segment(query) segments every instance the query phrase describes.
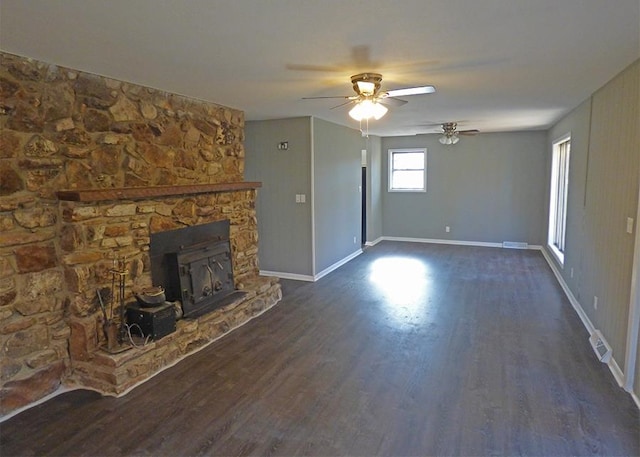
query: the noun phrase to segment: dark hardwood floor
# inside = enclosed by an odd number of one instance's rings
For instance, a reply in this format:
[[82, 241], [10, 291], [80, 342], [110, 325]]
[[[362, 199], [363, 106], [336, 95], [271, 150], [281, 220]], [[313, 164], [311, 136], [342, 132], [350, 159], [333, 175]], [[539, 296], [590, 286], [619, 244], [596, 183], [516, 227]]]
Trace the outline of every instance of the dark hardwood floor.
[[68, 392], [1, 423], [0, 455], [147, 455], [152, 456], [237, 455], [640, 455], [640, 413], [627, 393], [620, 389], [605, 365], [598, 362], [589, 345], [587, 333], [539, 252], [490, 248], [383, 242], [316, 283], [283, 282], [284, 298], [276, 307], [224, 338], [160, 374], [122, 398], [104, 398], [90, 391]]

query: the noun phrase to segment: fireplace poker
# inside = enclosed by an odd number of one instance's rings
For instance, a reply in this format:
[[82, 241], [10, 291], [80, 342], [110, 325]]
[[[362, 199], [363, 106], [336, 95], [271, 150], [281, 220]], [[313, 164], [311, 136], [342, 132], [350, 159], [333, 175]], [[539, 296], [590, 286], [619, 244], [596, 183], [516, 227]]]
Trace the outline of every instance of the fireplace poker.
[[120, 337], [121, 343], [124, 341], [126, 332], [125, 327], [125, 277], [128, 272], [126, 268], [126, 257], [123, 257], [122, 261], [118, 264], [119, 272], [118, 270], [119, 280], [119, 289], [120, 311]]
[[116, 264], [117, 258], [114, 258], [111, 272], [112, 274], [111, 298], [110, 307], [110, 315], [112, 319], [114, 315], [114, 311], [115, 291], [115, 280]]
[[100, 289], [97, 289], [97, 295], [99, 299], [99, 303], [104, 317], [105, 323], [108, 323], [108, 320], [106, 308], [103, 301], [101, 294]]

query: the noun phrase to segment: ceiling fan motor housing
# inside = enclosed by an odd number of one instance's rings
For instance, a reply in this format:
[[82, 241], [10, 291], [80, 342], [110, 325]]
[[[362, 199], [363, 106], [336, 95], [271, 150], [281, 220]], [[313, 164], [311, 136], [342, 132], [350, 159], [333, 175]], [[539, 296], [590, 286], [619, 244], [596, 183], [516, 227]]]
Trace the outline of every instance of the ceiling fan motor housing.
[[449, 122], [447, 123], [443, 123], [442, 126], [443, 132], [446, 136], [450, 137], [457, 133], [456, 131], [457, 125], [457, 123], [453, 122]]
[[[354, 91], [359, 95], [370, 96], [377, 94], [381, 87], [382, 75], [377, 73], [360, 73], [351, 77], [351, 82], [352, 82]], [[363, 85], [359, 85], [358, 83], [364, 83], [373, 84], [373, 90], [369, 94], [369, 90], [363, 91]]]

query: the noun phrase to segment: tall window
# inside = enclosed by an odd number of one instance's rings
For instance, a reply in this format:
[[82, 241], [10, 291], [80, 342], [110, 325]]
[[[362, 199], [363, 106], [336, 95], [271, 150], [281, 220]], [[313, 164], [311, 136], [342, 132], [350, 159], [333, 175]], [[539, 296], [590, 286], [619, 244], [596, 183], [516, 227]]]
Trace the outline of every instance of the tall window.
[[427, 161], [425, 148], [419, 149], [389, 149], [389, 191], [412, 192], [426, 192], [426, 169]]
[[548, 244], [551, 250], [562, 264], [564, 263], [565, 238], [569, 176], [570, 150], [571, 141], [569, 134], [553, 144], [553, 151], [551, 181], [550, 198]]

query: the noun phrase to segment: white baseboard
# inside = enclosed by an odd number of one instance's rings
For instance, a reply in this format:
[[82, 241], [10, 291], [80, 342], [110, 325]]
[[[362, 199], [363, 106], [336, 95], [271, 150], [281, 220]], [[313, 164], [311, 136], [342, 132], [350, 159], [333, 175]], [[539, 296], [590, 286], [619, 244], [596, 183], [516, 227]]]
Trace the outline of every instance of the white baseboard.
[[316, 281], [320, 279], [335, 270], [361, 254], [363, 253], [362, 249], [358, 249], [358, 250], [354, 252], [348, 256], [333, 264], [319, 273], [315, 275], [313, 280]]
[[583, 324], [591, 336], [596, 331], [595, 327], [590, 320], [564, 280], [557, 267], [545, 249], [541, 248], [540, 250], [551, 269], [574, 309], [580, 318]]
[[310, 275], [305, 275], [283, 272], [271, 271], [263, 270], [259, 271], [260, 276], [269, 276], [276, 277], [282, 279], [288, 279], [295, 280], [312, 282], [314, 281], [314, 277]]
[[382, 239], [386, 241], [400, 241], [405, 242], [426, 243], [437, 244], [460, 245], [467, 246], [490, 247], [502, 247], [502, 243], [484, 242], [441, 239], [412, 238], [408, 237], [397, 237], [383, 236]]
[[317, 281], [328, 274], [340, 267], [359, 255], [363, 253], [362, 249], [358, 249], [358, 250], [328, 267], [315, 275], [306, 275], [283, 272], [260, 270], [259, 274], [262, 276], [271, 276], [286, 279], [313, 282]]
[[[375, 244], [381, 241], [400, 241], [405, 242], [428, 243], [438, 244], [457, 245], [467, 246], [486, 247], [491, 247], [509, 249], [514, 249], [513, 247], [505, 246], [503, 242], [492, 242], [470, 241], [463, 240], [441, 239], [418, 238], [404, 237], [383, 236], [376, 240]], [[534, 250], [542, 250], [542, 245], [532, 245], [528, 244], [525, 249]]]
[[[580, 304], [573, 294], [560, 273], [557, 267], [545, 249], [541, 248], [540, 250], [570, 302], [572, 306], [578, 315], [590, 336], [596, 333], [596, 329]], [[607, 364], [609, 369], [619, 386], [624, 388], [624, 374], [614, 357], [612, 356]], [[637, 396], [633, 392], [629, 392], [638, 406], [640, 409], [640, 403]]]
[[373, 241], [369, 241], [365, 242], [365, 246], [370, 246], [368, 247], [374, 246], [380, 242], [383, 241], [384, 237], [380, 237]]
[[[455, 245], [470, 246], [483, 247], [488, 247], [505, 248], [502, 242], [492, 242], [470, 241], [462, 240], [440, 239], [418, 238], [383, 236], [377, 242], [382, 240], [423, 243]], [[541, 246], [533, 245], [528, 245], [528, 249], [539, 249]]]

